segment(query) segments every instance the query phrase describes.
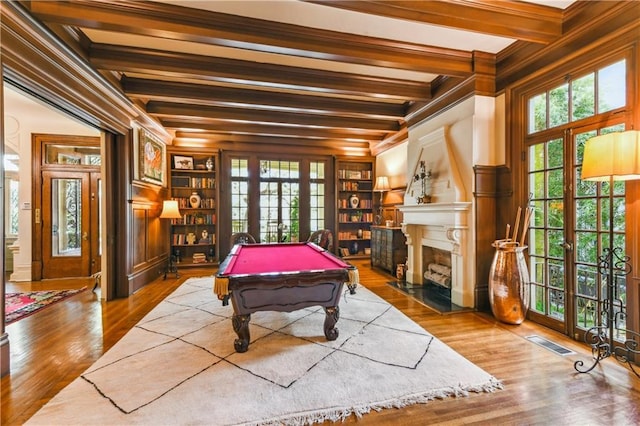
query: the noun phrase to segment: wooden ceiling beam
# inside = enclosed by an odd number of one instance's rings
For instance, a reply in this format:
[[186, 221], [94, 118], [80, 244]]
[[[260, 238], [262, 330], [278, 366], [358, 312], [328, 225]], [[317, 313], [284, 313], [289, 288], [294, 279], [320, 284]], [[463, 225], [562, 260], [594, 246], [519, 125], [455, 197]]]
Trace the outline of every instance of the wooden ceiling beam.
[[191, 117], [221, 121], [251, 122], [281, 125], [355, 129], [383, 133], [397, 131], [400, 127], [397, 121], [380, 119], [340, 117], [327, 114], [305, 114], [260, 110], [256, 109], [250, 110], [243, 108], [223, 107], [174, 103], [166, 102], [152, 101], [146, 104], [146, 112], [157, 117]]
[[402, 120], [406, 112], [405, 103], [391, 103], [307, 95], [293, 94], [271, 91], [208, 85], [123, 77], [121, 81], [122, 88], [128, 97], [170, 102], [177, 102], [216, 106], [244, 106], [270, 110], [293, 111], [299, 111], [305, 113], [329, 113], [341, 116], [386, 118]]
[[448, 49], [413, 43], [363, 36], [232, 15], [153, 2], [140, 2], [125, 0], [115, 2], [79, 0], [73, 2], [51, 1], [40, 1], [27, 3], [32, 13], [42, 21], [106, 31], [112, 31], [220, 46], [309, 58], [446, 75], [465, 76], [473, 72], [471, 54], [462, 50]]
[[[183, 143], [190, 140], [228, 141], [250, 143], [255, 143], [267, 145], [284, 145], [296, 147], [300, 147], [300, 139], [295, 137], [277, 137], [257, 135], [237, 134], [229, 134], [210, 132], [191, 132], [177, 131], [175, 134], [175, 140], [179, 143]], [[317, 138], [310, 140], [305, 139], [305, 146], [333, 148], [338, 147], [342, 149], [346, 148], [363, 149], [369, 150], [369, 142], [363, 141], [358, 142], [341, 139], [328, 139]]]
[[197, 129], [212, 133], [221, 134], [251, 135], [260, 136], [298, 138], [301, 142], [305, 141], [321, 139], [345, 140], [357, 142], [358, 141], [379, 141], [386, 137], [378, 132], [372, 132], [363, 130], [288, 126], [283, 126], [251, 123], [216, 121], [197, 119], [172, 119], [161, 119], [161, 124], [168, 129], [173, 129], [177, 132], [181, 131], [186, 132], [190, 129]]
[[146, 74], [158, 77], [197, 79], [204, 81], [254, 85], [282, 90], [294, 90], [323, 94], [398, 100], [430, 100], [430, 83], [317, 70], [260, 63], [232, 59], [218, 58], [148, 49], [99, 44], [91, 47], [90, 54], [90, 61], [97, 69]]
[[453, 0], [422, 1], [408, 0], [383, 1], [377, 0], [308, 0], [308, 2], [363, 13], [466, 30], [524, 41], [547, 45], [561, 37], [563, 33], [563, 11], [552, 7], [519, 1]]

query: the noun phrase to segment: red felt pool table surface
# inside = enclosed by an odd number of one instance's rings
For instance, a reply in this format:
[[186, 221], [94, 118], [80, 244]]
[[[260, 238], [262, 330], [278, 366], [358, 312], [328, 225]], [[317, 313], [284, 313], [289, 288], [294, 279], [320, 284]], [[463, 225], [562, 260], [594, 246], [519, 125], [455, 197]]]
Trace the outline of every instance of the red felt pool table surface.
[[344, 269], [351, 268], [351, 266], [312, 243], [298, 243], [256, 244], [241, 245], [235, 246], [223, 270], [218, 271], [218, 275], [248, 275], [307, 271]]

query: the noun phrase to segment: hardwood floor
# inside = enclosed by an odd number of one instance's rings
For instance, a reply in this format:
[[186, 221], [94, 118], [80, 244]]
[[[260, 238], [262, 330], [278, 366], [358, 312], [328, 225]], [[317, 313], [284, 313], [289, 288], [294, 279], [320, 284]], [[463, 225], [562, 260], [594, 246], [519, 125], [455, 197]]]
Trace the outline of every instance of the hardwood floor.
[[[446, 344], [503, 382], [505, 388], [491, 394], [472, 394], [468, 397], [452, 398], [369, 414], [360, 419], [349, 418], [347, 424], [361, 423], [369, 425], [484, 424], [555, 424], [559, 425], [606, 424], [625, 425], [640, 424], [640, 380], [613, 359], [607, 359], [590, 374], [576, 374], [572, 363], [579, 358], [590, 364], [590, 350], [584, 345], [530, 322], [512, 326], [497, 322], [490, 314], [473, 312], [441, 315], [386, 284], [392, 277], [370, 267], [368, 261], [354, 262], [360, 271], [361, 283], [394, 305]], [[168, 278], [165, 282], [161, 277], [129, 298], [106, 303], [99, 300], [99, 293], [91, 293], [92, 282], [88, 280], [60, 280], [26, 284], [7, 284], [7, 290], [20, 289], [78, 288], [87, 285], [88, 290], [7, 326], [11, 348], [11, 373], [1, 380], [1, 425], [22, 425], [42, 406], [92, 364], [148, 312], [189, 277], [213, 274], [211, 270], [182, 270], [180, 279]], [[534, 333], [575, 351], [576, 355], [560, 356], [525, 339]]]

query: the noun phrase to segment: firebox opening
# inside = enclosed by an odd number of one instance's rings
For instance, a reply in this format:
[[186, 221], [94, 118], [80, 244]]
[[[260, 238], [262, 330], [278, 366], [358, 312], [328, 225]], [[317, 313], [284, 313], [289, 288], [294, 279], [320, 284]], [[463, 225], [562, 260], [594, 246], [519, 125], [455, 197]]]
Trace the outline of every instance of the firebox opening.
[[448, 251], [432, 247], [422, 246], [423, 286], [433, 287], [433, 291], [437, 293], [439, 297], [451, 300], [451, 288], [452, 272], [451, 265], [452, 261], [450, 252]]

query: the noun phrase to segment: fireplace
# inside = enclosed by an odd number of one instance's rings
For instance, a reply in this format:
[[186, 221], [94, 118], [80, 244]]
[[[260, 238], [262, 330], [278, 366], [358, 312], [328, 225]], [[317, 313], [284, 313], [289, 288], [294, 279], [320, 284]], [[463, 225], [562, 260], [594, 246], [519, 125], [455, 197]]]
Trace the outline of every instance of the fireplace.
[[452, 274], [451, 261], [451, 253], [434, 247], [427, 247], [423, 246], [422, 251], [423, 279], [424, 284], [430, 283], [449, 290], [451, 289]]
[[402, 229], [407, 238], [408, 259], [406, 281], [414, 285], [426, 285], [425, 274], [432, 274], [430, 281], [435, 283], [450, 293], [451, 302], [460, 307], [475, 308], [475, 266], [476, 261], [471, 229], [473, 208], [471, 202], [466, 201], [468, 192], [464, 183], [447, 140], [447, 129], [443, 127], [419, 139], [411, 149], [415, 162], [409, 172], [409, 176], [421, 176], [421, 168], [424, 167], [431, 179], [429, 185], [431, 202], [424, 202], [422, 195], [424, 185], [418, 179], [408, 186], [404, 199], [404, 203], [400, 208], [403, 214]]

